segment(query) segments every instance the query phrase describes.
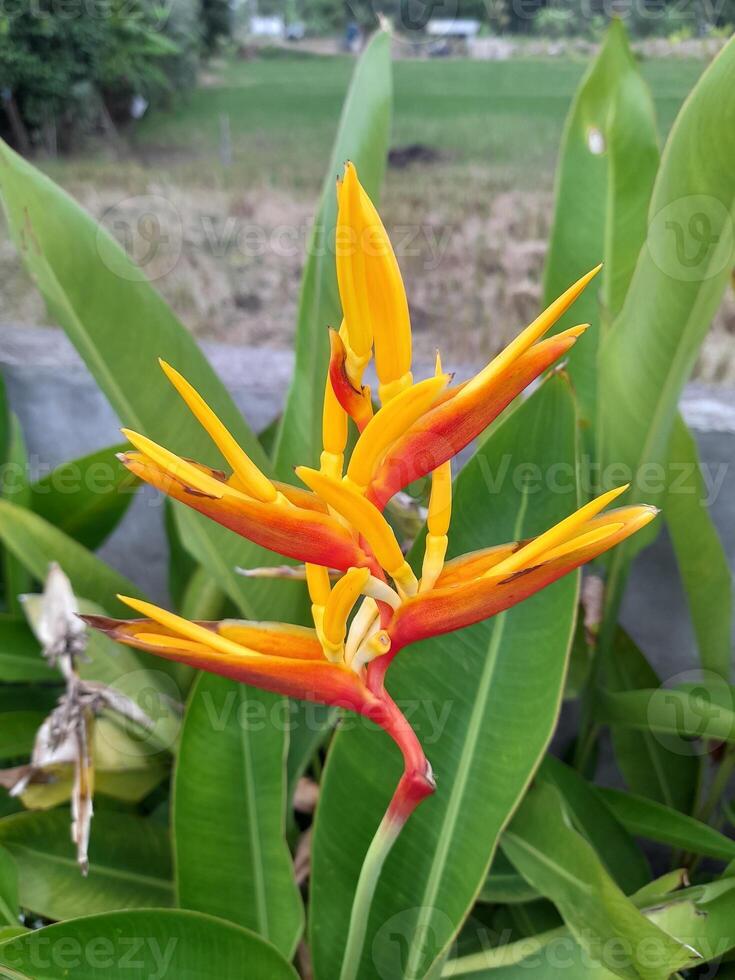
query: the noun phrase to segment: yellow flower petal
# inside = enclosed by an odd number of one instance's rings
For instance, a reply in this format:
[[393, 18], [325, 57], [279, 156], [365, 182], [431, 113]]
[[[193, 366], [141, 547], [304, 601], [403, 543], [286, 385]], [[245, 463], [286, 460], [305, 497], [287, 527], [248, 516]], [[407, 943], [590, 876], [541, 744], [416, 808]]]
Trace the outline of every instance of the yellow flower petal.
[[351, 484], [333, 478], [307, 467], [299, 466], [295, 471], [298, 477], [338, 513], [342, 515], [353, 528], [364, 537], [372, 549], [378, 562], [407, 594], [413, 594], [417, 586], [416, 579], [404, 558], [392, 528], [380, 512]]
[[227, 494], [232, 495], [233, 491], [222, 482], [209, 475], [193, 464], [177, 456], [173, 453], [144, 436], [131, 430], [124, 428], [120, 430], [125, 438], [146, 457], [163, 470], [173, 475], [176, 479], [199, 492], [216, 499], [221, 499]]
[[630, 487], [626, 484], [601, 495], [578, 510], [572, 515], [537, 537], [486, 573], [488, 577], [502, 579], [515, 572], [547, 560], [546, 553], [568, 542], [574, 533]]
[[159, 363], [168, 378], [194, 415], [212, 439], [239, 479], [246, 493], [263, 502], [270, 502], [276, 499], [277, 493], [273, 485], [252, 461], [200, 395], [183, 376], [164, 360], [159, 359]]
[[368, 486], [374, 471], [391, 445], [415, 422], [431, 407], [442, 389], [446, 387], [450, 379], [448, 375], [444, 374], [420, 382], [406, 389], [378, 411], [369, 422], [361, 434], [352, 453], [347, 471], [348, 478], [358, 487], [363, 490]]

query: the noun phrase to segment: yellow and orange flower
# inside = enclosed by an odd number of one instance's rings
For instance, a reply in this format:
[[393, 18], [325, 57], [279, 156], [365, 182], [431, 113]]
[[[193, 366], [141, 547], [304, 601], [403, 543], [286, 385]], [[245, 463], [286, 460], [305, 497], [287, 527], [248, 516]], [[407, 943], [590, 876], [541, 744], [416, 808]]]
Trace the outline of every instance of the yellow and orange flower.
[[[396, 258], [378, 215], [349, 163], [338, 189], [337, 273], [344, 318], [339, 332], [330, 332], [331, 353], [323, 410], [323, 449], [319, 469], [295, 468], [306, 490], [268, 479], [254, 464], [199, 395], [175, 369], [162, 361], [163, 370], [230, 466], [229, 475], [179, 457], [139, 434], [123, 430], [135, 449], [120, 458], [140, 478], [255, 543], [302, 563], [312, 605], [313, 627], [248, 622], [192, 623], [146, 602], [120, 597], [144, 618], [128, 621], [89, 616], [89, 621], [120, 642], [285, 695], [338, 705], [369, 716], [391, 733], [405, 756], [404, 792], [415, 802], [432, 789], [431, 771], [416, 738], [384, 687], [385, 671], [398, 650], [414, 642], [476, 623], [512, 606], [630, 536], [656, 516], [654, 507], [625, 506], [603, 512], [626, 488], [606, 492], [536, 539], [494, 546], [445, 563], [451, 508], [451, 459], [481, 433], [517, 395], [578, 341], [586, 325], [544, 337], [599, 270], [594, 269], [574, 284], [471, 380], [453, 387], [438, 358], [434, 376], [415, 383], [411, 371], [411, 329], [407, 302]], [[419, 577], [409, 564], [383, 511], [393, 494], [428, 473], [432, 475], [425, 554]], [[379, 384], [377, 411], [362, 377], [373, 355]], [[345, 456], [350, 423], [360, 434], [347, 462]]]

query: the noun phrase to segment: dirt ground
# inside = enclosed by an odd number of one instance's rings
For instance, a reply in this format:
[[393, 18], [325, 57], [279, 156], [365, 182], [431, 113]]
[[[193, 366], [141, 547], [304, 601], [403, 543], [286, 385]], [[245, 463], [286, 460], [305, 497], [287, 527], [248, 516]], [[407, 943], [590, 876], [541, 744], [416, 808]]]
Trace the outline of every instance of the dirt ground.
[[[249, 191], [201, 189], [147, 177], [142, 170], [94, 188], [83, 179], [66, 187], [122, 242], [196, 336], [230, 343], [290, 347], [292, 341], [302, 268], [314, 204], [296, 192], [265, 186]], [[479, 362], [493, 354], [536, 314], [552, 203], [551, 191], [520, 192], [502, 188], [485, 170], [442, 163], [418, 163], [388, 172], [382, 209], [401, 263], [410, 302], [417, 355], [429, 358], [436, 347], [451, 351], [453, 361]], [[0, 236], [0, 323], [48, 324], [42, 301], [26, 277], [6, 235]], [[735, 384], [735, 298], [730, 290], [704, 346], [695, 375], [702, 381]]]

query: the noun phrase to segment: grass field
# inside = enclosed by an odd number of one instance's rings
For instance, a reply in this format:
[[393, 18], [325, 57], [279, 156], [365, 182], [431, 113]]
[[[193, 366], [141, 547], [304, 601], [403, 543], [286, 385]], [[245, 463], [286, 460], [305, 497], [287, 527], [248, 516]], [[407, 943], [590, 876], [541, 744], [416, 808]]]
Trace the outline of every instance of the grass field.
[[[244, 179], [317, 187], [323, 175], [324, 161], [331, 143], [354, 61], [348, 57], [301, 56], [230, 62], [212, 71], [205, 84], [172, 111], [152, 113], [138, 129], [134, 142], [142, 153], [187, 176], [190, 169], [202, 179], [201, 161], [208, 158], [216, 165], [221, 115], [227, 115], [232, 129], [235, 171]], [[585, 69], [585, 62], [562, 59], [516, 60], [500, 62], [456, 60], [396, 61], [394, 68], [395, 103], [392, 140], [393, 146], [419, 142], [443, 151], [450, 162], [493, 168], [504, 183], [519, 187], [550, 183], [564, 119], [574, 92]], [[691, 60], [656, 60], [643, 63], [642, 70], [653, 91], [662, 133], [667, 131], [683, 99], [702, 70], [702, 62]]]

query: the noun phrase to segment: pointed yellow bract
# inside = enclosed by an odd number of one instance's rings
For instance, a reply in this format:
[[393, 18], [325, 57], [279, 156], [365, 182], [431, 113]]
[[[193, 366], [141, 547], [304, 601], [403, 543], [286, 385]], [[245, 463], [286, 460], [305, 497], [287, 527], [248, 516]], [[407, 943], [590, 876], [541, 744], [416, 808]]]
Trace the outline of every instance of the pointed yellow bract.
[[133, 445], [147, 458], [185, 484], [198, 492], [217, 499], [223, 498], [225, 494], [233, 492], [227, 485], [204, 472], [196, 466], [178, 456], [144, 436], [129, 429], [122, 428], [121, 432], [129, 442]]
[[392, 528], [377, 508], [371, 503], [351, 484], [333, 478], [307, 467], [300, 466], [295, 469], [297, 476], [364, 537], [371, 548], [377, 561], [388, 573], [406, 594], [413, 594], [417, 587], [415, 576], [405, 560]]
[[422, 416], [431, 406], [449, 381], [449, 375], [440, 375], [415, 384], [403, 391], [374, 415], [361, 434], [354, 448], [347, 471], [348, 478], [362, 491], [367, 487], [377, 467], [388, 449], [405, 430]]
[[322, 627], [324, 636], [325, 646], [337, 659], [344, 659], [344, 641], [347, 630], [347, 620], [370, 575], [369, 569], [364, 568], [350, 568], [335, 585], [330, 594], [325, 608]]
[[574, 533], [630, 487], [629, 483], [602, 494], [556, 525], [521, 548], [508, 558], [485, 574], [497, 578], [504, 578], [513, 573], [529, 567], [539, 560], [546, 561], [546, 553], [568, 542]]
[[276, 498], [277, 492], [273, 485], [252, 461], [220, 420], [190, 383], [165, 361], [159, 358], [159, 363], [169, 380], [220, 451], [238, 478], [246, 493], [263, 502], [273, 502]]
[[397, 260], [388, 236], [376, 209], [359, 182], [356, 169], [349, 161], [345, 166], [344, 178], [338, 193], [338, 215], [336, 236], [337, 274], [340, 294], [350, 347], [359, 356], [369, 349], [374, 339], [376, 369], [380, 383], [379, 396], [384, 404], [412, 383], [411, 366], [411, 332], [408, 304]]

